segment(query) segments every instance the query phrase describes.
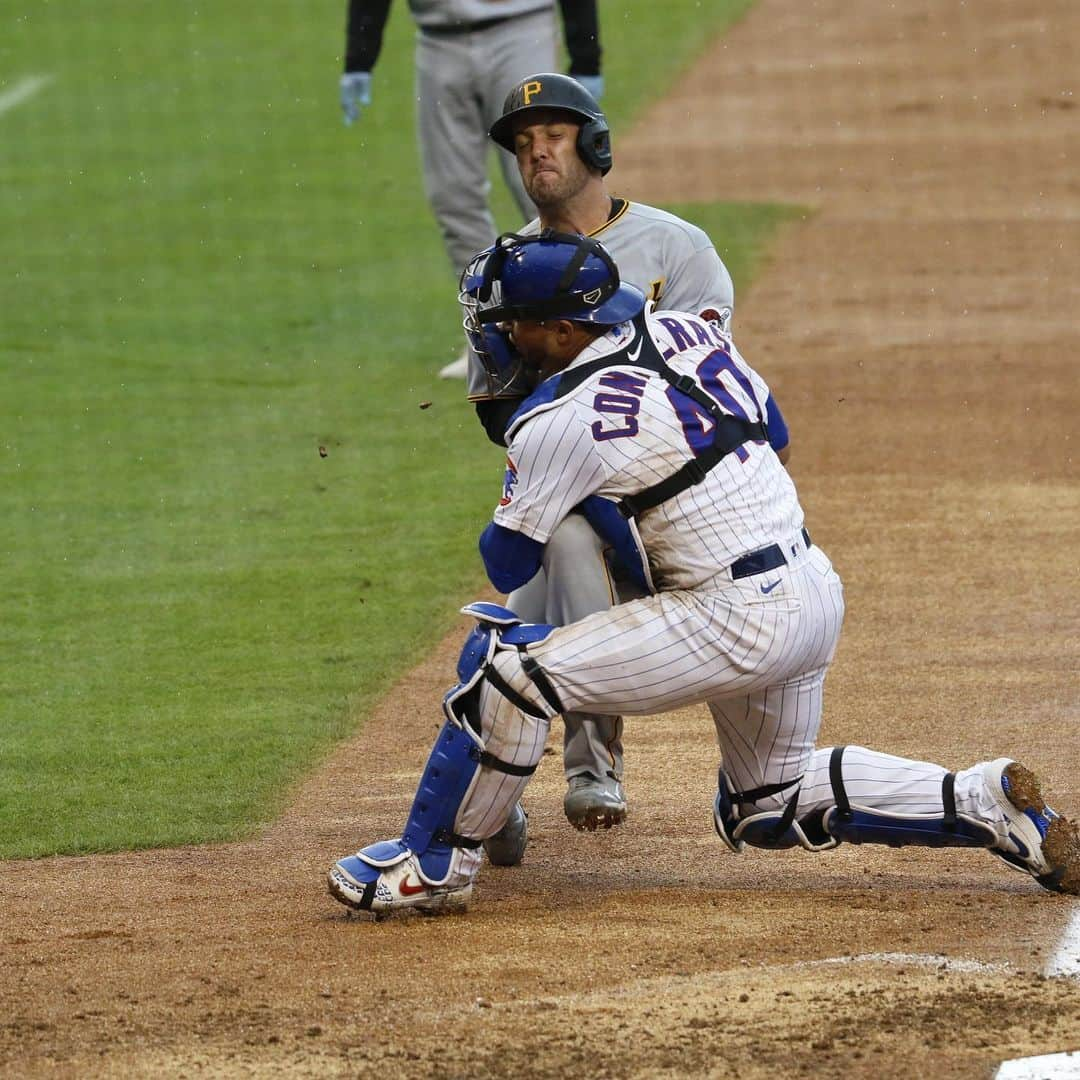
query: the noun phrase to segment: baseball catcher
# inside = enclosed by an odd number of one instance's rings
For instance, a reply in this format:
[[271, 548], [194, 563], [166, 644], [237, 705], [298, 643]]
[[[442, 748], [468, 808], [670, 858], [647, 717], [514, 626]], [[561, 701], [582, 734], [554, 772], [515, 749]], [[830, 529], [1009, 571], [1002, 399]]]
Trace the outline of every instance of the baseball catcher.
[[538, 236], [504, 235], [469, 271], [465, 284], [475, 345], [496, 372], [508, 357], [521, 364], [534, 387], [507, 427], [508, 461], [501, 499], [479, 543], [491, 581], [504, 592], [530, 581], [543, 563], [545, 545], [563, 518], [578, 506], [617, 551], [645, 595], [564, 626], [524, 622], [511, 608], [476, 602], [463, 610], [477, 622], [458, 659], [457, 682], [443, 699], [444, 720], [401, 834], [337, 861], [329, 872], [329, 890], [343, 905], [380, 915], [405, 909], [438, 912], [466, 907], [481, 863], [481, 843], [503, 827], [540, 761], [552, 718], [573, 711], [647, 715], [705, 701], [714, 719], [721, 756], [713, 814], [717, 834], [727, 847], [832, 849], [841, 843], [983, 848], [1051, 891], [1080, 894], [1080, 839], [1075, 825], [1051, 809], [1032, 771], [1005, 756], [956, 771], [858, 746], [816, 747], [825, 677], [836, 651], [844, 610], [842, 583], [826, 554], [811, 540], [798, 494], [781, 458], [789, 451], [788, 427], [768, 387], [719, 325], [683, 311], [646, 311], [643, 293], [623, 281], [600, 242], [574, 234], [544, 233]]
[[[547, 228], [601, 238], [623, 278], [661, 306], [695, 313], [727, 330], [735, 302], [732, 281], [709, 238], [700, 228], [665, 211], [613, 195], [604, 181], [613, 164], [610, 127], [594, 96], [577, 80], [553, 72], [527, 76], [507, 94], [502, 114], [490, 129], [491, 139], [514, 160], [539, 216], [523, 228], [522, 235], [532, 236]], [[608, 541], [581, 512], [565, 515], [545, 544], [543, 563], [534, 578], [508, 596], [507, 604], [527, 621], [563, 625], [609, 608], [614, 601], [639, 595], [640, 584], [625, 575]], [[629, 810], [623, 782], [622, 716], [574, 710], [564, 716], [565, 815], [577, 829], [592, 829], [620, 824]], [[508, 362], [497, 368], [483, 362], [481, 354], [472, 348], [467, 390], [488, 436], [504, 446], [508, 421], [532, 390], [521, 366]], [[484, 843], [490, 861], [501, 866], [520, 862], [527, 843], [527, 818], [517, 807], [502, 830]]]

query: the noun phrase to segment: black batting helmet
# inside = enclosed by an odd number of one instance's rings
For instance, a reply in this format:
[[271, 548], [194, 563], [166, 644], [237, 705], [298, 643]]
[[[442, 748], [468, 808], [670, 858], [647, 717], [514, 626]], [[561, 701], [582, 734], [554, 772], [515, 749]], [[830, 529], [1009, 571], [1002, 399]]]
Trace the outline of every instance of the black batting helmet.
[[489, 137], [512, 154], [515, 150], [513, 126], [515, 118], [535, 110], [552, 109], [570, 113], [580, 125], [577, 141], [577, 152], [587, 164], [605, 174], [613, 167], [609, 125], [597, 102], [585, 88], [570, 76], [553, 73], [539, 73], [524, 79], [510, 91], [505, 100], [502, 114], [489, 130]]

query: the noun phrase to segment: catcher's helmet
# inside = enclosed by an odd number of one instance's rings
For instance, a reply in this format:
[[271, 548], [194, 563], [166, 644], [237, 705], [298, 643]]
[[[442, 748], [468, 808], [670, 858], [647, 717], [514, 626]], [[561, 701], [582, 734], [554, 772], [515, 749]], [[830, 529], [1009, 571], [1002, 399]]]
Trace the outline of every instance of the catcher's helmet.
[[613, 167], [609, 125], [604, 114], [591, 94], [572, 77], [554, 73], [541, 73], [527, 77], [512, 89], [505, 99], [502, 114], [489, 130], [489, 136], [507, 151], [515, 152], [513, 126], [515, 117], [540, 109], [554, 109], [570, 113], [580, 125], [576, 148], [580, 156], [587, 164], [605, 174]]
[[615, 325], [639, 314], [645, 306], [645, 295], [633, 285], [622, 283], [613, 260], [598, 240], [580, 235], [545, 230], [538, 235], [503, 234], [483, 256], [482, 268], [476, 260], [464, 274], [462, 297], [473, 318], [475, 328], [516, 320], [540, 321], [557, 318], [602, 326]]

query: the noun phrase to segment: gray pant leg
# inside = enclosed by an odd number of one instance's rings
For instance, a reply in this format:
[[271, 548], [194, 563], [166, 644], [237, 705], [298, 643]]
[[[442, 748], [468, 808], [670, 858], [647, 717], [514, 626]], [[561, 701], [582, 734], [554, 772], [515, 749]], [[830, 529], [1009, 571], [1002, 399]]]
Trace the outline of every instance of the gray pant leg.
[[526, 221], [535, 216], [535, 209], [526, 195], [513, 156], [495, 147], [487, 136], [488, 129], [501, 112], [506, 93], [523, 78], [538, 71], [555, 70], [555, 18], [552, 10], [511, 19], [477, 34], [429, 35], [418, 32], [416, 48], [416, 118], [425, 192], [438, 223], [453, 270], [458, 274], [475, 254], [492, 244], [498, 231], [488, 204], [490, 185], [487, 174], [488, 154], [497, 151], [506, 181]]
[[492, 243], [497, 229], [487, 203], [490, 186], [486, 173], [488, 142], [480, 100], [473, 85], [469, 52], [465, 37], [425, 35], [421, 30], [416, 42], [416, 119], [425, 193], [441, 231], [444, 245], [455, 273], [459, 273], [474, 255]]
[[[562, 626], [599, 611], [608, 610], [615, 601], [614, 589], [603, 554], [604, 544], [581, 514], [570, 514], [558, 527], [546, 546], [543, 569], [525, 586], [511, 594], [506, 605], [525, 621], [539, 621]], [[611, 773], [621, 780], [623, 769], [622, 718], [614, 715], [570, 713], [564, 715], [564, 768], [567, 779], [588, 772], [599, 778]]]
[[[553, 10], [549, 9], [503, 23], [493, 28], [485, 37], [486, 60], [489, 67], [482, 94], [486, 130], [501, 116], [506, 94], [523, 79], [532, 74], [557, 70], [557, 23]], [[523, 221], [529, 221], [538, 215], [536, 209], [526, 193], [514, 155], [493, 144], [504, 180], [521, 213]]]

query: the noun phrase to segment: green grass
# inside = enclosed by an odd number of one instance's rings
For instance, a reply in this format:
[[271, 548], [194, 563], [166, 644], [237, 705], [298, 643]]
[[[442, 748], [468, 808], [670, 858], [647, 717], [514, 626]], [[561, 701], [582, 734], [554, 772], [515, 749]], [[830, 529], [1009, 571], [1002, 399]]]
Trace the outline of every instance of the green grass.
[[[341, 127], [335, 99], [345, 4], [272, 0], [260, 5], [151, 5], [85, 0], [0, 19], [0, 78], [9, 86], [38, 73], [55, 77], [35, 98], [0, 115], [0, 232], [3, 237], [0, 425], [0, 604], [0, 858], [180, 844], [242, 836], [274, 817], [293, 783], [354, 727], [397, 676], [457, 621], [456, 608], [483, 584], [474, 543], [501, 485], [500, 453], [486, 442], [458, 385], [434, 377], [459, 348], [453, 282], [418, 180], [411, 107], [411, 26], [404, 3], [395, 4], [377, 77], [375, 104], [355, 130]], [[696, 2], [624, 0], [619, 17], [603, 10], [611, 118], [625, 125], [742, 2], [710, 5], [705, 27]], [[675, 207], [711, 230], [740, 288], [779, 213], [769, 208]], [[664, 60], [640, 83], [644, 43]]]

